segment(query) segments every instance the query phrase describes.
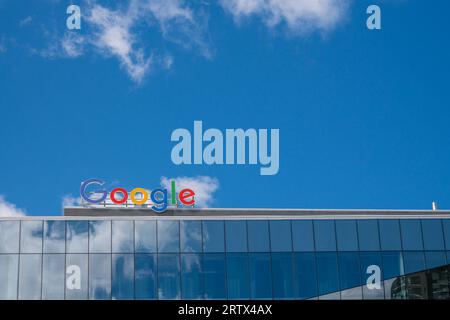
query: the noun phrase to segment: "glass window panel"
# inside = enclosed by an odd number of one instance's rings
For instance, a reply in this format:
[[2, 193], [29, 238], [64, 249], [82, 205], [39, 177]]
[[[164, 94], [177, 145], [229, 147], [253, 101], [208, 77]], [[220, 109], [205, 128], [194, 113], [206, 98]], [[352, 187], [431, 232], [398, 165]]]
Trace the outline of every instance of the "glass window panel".
[[71, 300], [86, 300], [88, 297], [88, 254], [66, 254], [66, 299]]
[[202, 221], [203, 231], [203, 246], [204, 252], [224, 252], [224, 221]]
[[361, 279], [361, 283], [363, 286], [363, 295], [364, 299], [384, 299], [383, 273], [383, 269], [382, 260], [380, 252], [360, 252]]
[[111, 252], [111, 221], [103, 221], [100, 220], [96, 221], [89, 221], [89, 253], [107, 253]]
[[158, 293], [159, 299], [180, 299], [181, 296], [180, 291], [180, 263], [178, 254], [158, 254]]
[[19, 237], [20, 221], [0, 221], [0, 253], [19, 253]]
[[135, 298], [140, 300], [149, 299], [156, 299], [156, 288], [157, 260], [156, 254], [136, 254], [135, 259]]
[[42, 247], [43, 225], [43, 221], [21, 221], [21, 240], [20, 249], [22, 253], [42, 253]]
[[378, 226], [378, 220], [357, 220], [358, 229], [359, 247], [361, 251], [376, 251], [380, 250], [380, 246]]
[[20, 254], [19, 281], [19, 300], [37, 300], [41, 299], [41, 271], [42, 261], [41, 263], [42, 255], [40, 254]]
[[400, 233], [399, 220], [382, 219], [379, 221], [380, 241], [382, 251], [383, 250], [402, 250], [401, 243]]
[[137, 253], [157, 253], [156, 236], [156, 221], [135, 221], [135, 249]]
[[445, 252], [441, 251], [426, 251], [425, 253], [426, 267], [428, 269], [439, 267], [446, 265], [446, 256]]
[[397, 300], [402, 299], [406, 299], [406, 289], [405, 277], [400, 277], [394, 278], [387, 280], [385, 280], [383, 284], [385, 288], [385, 299], [388, 300], [394, 299]]
[[[89, 299], [94, 300], [104, 300], [111, 299], [111, 254], [89, 254]], [[103, 230], [99, 232], [107, 232]]]
[[318, 297], [319, 300], [340, 300], [341, 298], [340, 292], [335, 292], [331, 293], [324, 295]]
[[66, 249], [67, 253], [88, 253], [88, 221], [67, 221], [66, 226]]
[[306, 299], [318, 296], [317, 285], [317, 279], [315, 258], [315, 254], [311, 252], [312, 253], [297, 253], [294, 255], [295, 263], [295, 271], [297, 287], [297, 297], [300, 299]]
[[249, 267], [248, 256], [244, 253], [232, 253], [227, 255], [227, 281], [228, 299], [250, 299], [250, 288]]
[[293, 248], [294, 251], [303, 251], [307, 252], [310, 251], [314, 251], [314, 239], [313, 224], [311, 220], [292, 220], [292, 226]]
[[44, 254], [43, 257], [42, 289], [42, 299], [55, 300], [60, 300], [64, 299], [65, 281], [65, 254]]
[[225, 222], [226, 238], [226, 248], [227, 252], [247, 252], [247, 232], [246, 221], [241, 221], [231, 220]]
[[422, 234], [420, 220], [415, 220], [407, 219], [405, 220], [400, 220], [403, 249], [404, 250], [423, 250], [422, 238]]
[[314, 220], [315, 247], [317, 251], [336, 251], [336, 243], [335, 228], [334, 221], [330, 220]]
[[266, 252], [270, 251], [269, 234], [269, 228], [267, 220], [249, 220], [247, 221], [249, 248], [249, 252]]
[[404, 267], [403, 256], [401, 252], [383, 252], [382, 254], [383, 266], [383, 279], [385, 280], [400, 276], [405, 274], [404, 271]]
[[205, 299], [226, 299], [225, 268], [225, 254], [203, 254], [203, 265], [204, 283]]
[[335, 220], [336, 226], [337, 246], [339, 251], [358, 251], [358, 240], [357, 235], [356, 220]]
[[44, 253], [65, 253], [65, 222], [61, 220], [55, 221], [48, 220], [50, 221], [44, 221], [44, 248], [43, 246]]
[[271, 251], [274, 252], [281, 252], [292, 251], [291, 225], [291, 222], [288, 220], [270, 220], [269, 223], [270, 229]]
[[340, 285], [340, 290], [343, 290], [359, 286], [361, 285], [360, 267], [359, 256], [359, 252], [340, 252], [338, 258], [339, 265]]
[[270, 254], [262, 253], [252, 253], [254, 254], [249, 254], [250, 286], [251, 299], [272, 299], [272, 276], [271, 267]]
[[133, 221], [112, 221], [112, 251], [115, 253], [134, 253], [134, 226]]
[[181, 252], [190, 253], [197, 253], [202, 252], [202, 230], [201, 221], [182, 220], [180, 223], [180, 232]]
[[445, 250], [443, 231], [441, 220], [433, 219], [428, 220], [428, 219], [422, 221], [422, 229], [424, 241], [424, 250]]
[[412, 273], [426, 269], [425, 268], [425, 264], [424, 255], [422, 251], [412, 251], [410, 252], [403, 252], [404, 265], [405, 273], [406, 274]]
[[157, 221], [157, 225], [158, 229], [157, 231], [158, 241], [158, 251], [162, 253], [174, 253], [179, 252], [180, 241], [179, 234], [179, 221], [164, 220], [166, 221]]
[[18, 254], [0, 254], [0, 300], [13, 300], [17, 299], [17, 294], [18, 272]]
[[182, 273], [181, 277], [182, 283], [181, 287], [182, 289], [182, 299], [203, 299], [203, 283], [201, 258], [201, 254], [181, 254], [181, 267]]
[[450, 219], [443, 219], [442, 221], [444, 233], [444, 237], [446, 248], [446, 250], [450, 250]]
[[324, 295], [329, 293], [339, 291], [339, 285], [337, 265], [337, 257], [336, 253], [316, 253], [317, 269], [318, 283], [319, 295]]
[[272, 253], [272, 267], [273, 287], [273, 291], [274, 299], [290, 299], [294, 298], [293, 277], [293, 262], [291, 253]]
[[134, 255], [130, 254], [112, 254], [112, 262], [113, 266], [112, 273], [112, 299], [117, 300], [127, 300], [134, 299]]

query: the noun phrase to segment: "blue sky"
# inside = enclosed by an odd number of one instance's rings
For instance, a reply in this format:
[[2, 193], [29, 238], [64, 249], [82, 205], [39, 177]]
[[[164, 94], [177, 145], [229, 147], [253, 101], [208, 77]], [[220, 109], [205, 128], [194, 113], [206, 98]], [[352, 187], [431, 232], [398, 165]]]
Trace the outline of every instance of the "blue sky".
[[[450, 123], [448, 23], [442, 13], [450, 10], [448, 1], [357, 1], [324, 1], [316, 8], [304, 1], [292, 2], [288, 11], [281, 0], [230, 0], [227, 5], [218, 1], [169, 1], [170, 6], [161, 6], [160, 0], [106, 1], [72, 1], [81, 7], [82, 30], [66, 30], [66, 8], [72, 2], [60, 0], [24, 1], [0, 0], [0, 211], [25, 212], [30, 215], [60, 215], [64, 197], [78, 197], [79, 182], [94, 177], [106, 180], [110, 186], [153, 188], [159, 186], [162, 177], [210, 177], [218, 186], [207, 204], [214, 207], [429, 209], [432, 201], [437, 201], [441, 209], [450, 208]], [[202, 120], [204, 128], [280, 128], [280, 172], [273, 176], [260, 176], [259, 166], [175, 165], [171, 162], [171, 132], [178, 127], [192, 129], [194, 120]], [[366, 29], [366, 7], [378, 3], [382, 12], [382, 30]], [[133, 5], [145, 7], [133, 14]]]

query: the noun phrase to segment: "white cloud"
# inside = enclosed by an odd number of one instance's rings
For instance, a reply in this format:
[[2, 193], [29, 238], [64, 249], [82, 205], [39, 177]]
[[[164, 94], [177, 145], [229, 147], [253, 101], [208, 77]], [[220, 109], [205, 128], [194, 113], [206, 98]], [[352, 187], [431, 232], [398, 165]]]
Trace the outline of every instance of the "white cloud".
[[22, 27], [27, 26], [31, 24], [33, 20], [31, 16], [27, 16], [27, 17], [21, 20], [20, 20], [19, 24], [21, 28]]
[[79, 35], [78, 33], [72, 32], [66, 32], [62, 40], [61, 41], [61, 45], [63, 50], [68, 57], [77, 57], [82, 55], [85, 42], [85, 41], [84, 37]]
[[161, 183], [162, 187], [171, 190], [171, 181], [175, 180], [178, 191], [184, 188], [188, 188], [192, 189], [195, 193], [195, 202], [196, 207], [210, 207], [215, 200], [213, 196], [219, 186], [219, 182], [216, 178], [212, 178], [207, 176], [199, 176], [195, 177], [179, 177], [173, 178], [161, 177]]
[[73, 197], [73, 196], [69, 194], [69, 195], [64, 196], [62, 200], [62, 205], [63, 207], [70, 206], [78, 206], [82, 204], [81, 198], [79, 197]]
[[334, 28], [343, 18], [348, 6], [350, 0], [220, 0], [222, 7], [233, 16], [238, 23], [244, 18], [256, 16], [263, 20], [266, 25], [271, 28], [281, 25], [285, 25], [292, 33], [300, 34], [316, 30], [321, 31], [327, 31]]
[[5, 200], [4, 196], [0, 195], [0, 217], [19, 217], [24, 216], [26, 215], [25, 211], [21, 209], [16, 207], [15, 205], [10, 203]]
[[116, 8], [107, 7], [99, 4], [94, 0], [87, 0], [82, 15], [87, 32], [77, 31], [66, 32], [60, 44], [65, 57], [77, 57], [86, 52], [88, 48], [93, 48], [104, 56], [117, 58], [121, 66], [134, 82], [140, 83], [149, 72], [157, 65], [165, 69], [172, 67], [173, 57], [167, 54], [157, 54], [158, 50], [152, 47], [153, 42], [143, 38], [142, 34], [150, 28], [156, 29], [163, 39], [187, 49], [195, 48], [206, 57], [211, 57], [210, 51], [203, 38], [204, 27], [199, 18], [200, 14], [189, 8], [184, 0], [130, 0], [127, 6], [120, 5]]

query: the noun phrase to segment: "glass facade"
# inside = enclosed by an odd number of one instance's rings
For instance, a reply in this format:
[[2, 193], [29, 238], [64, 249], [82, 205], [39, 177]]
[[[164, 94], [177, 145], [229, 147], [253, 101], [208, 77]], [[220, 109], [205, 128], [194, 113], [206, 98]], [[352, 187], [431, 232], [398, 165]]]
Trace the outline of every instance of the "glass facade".
[[70, 217], [63, 220], [0, 220], [0, 299], [255, 299], [388, 299], [433, 298], [440, 299], [449, 297], [448, 265], [450, 256], [450, 220], [444, 219], [282, 219], [243, 219], [235, 218], [227, 220], [207, 219], [141, 219], [137, 217], [82, 220]]

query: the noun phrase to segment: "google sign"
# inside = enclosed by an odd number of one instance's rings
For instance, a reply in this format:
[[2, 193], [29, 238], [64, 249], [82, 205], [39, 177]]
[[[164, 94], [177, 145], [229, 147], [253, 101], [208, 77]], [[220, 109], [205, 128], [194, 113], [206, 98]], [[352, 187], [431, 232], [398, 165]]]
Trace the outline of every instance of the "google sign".
[[[158, 189], [154, 189], [150, 192], [143, 188], [135, 188], [128, 193], [126, 189], [118, 187], [109, 192], [103, 188], [99, 188], [94, 191], [88, 192], [87, 188], [93, 185], [102, 187], [105, 183], [105, 181], [98, 179], [89, 179], [81, 183], [80, 192], [82, 199], [91, 204], [100, 204], [105, 201], [109, 197], [113, 204], [124, 205], [129, 198], [134, 205], [144, 205], [150, 197], [152, 204], [151, 209], [157, 212], [163, 212], [167, 209], [169, 202], [168, 190], [159, 188]], [[182, 204], [188, 206], [193, 206], [195, 203], [195, 193], [192, 189], [186, 188], [183, 189], [177, 193], [176, 188], [176, 184], [174, 180], [171, 181], [170, 203], [173, 205], [177, 205], [178, 201]]]

